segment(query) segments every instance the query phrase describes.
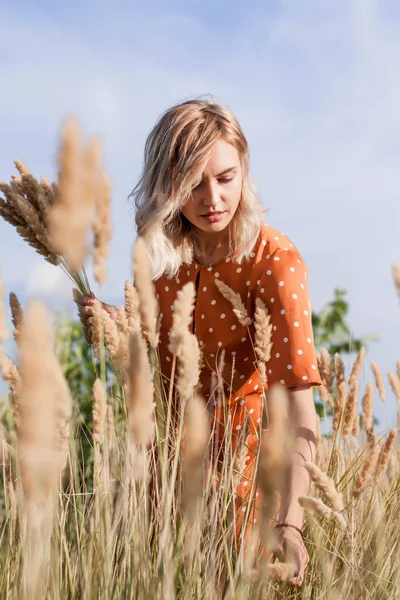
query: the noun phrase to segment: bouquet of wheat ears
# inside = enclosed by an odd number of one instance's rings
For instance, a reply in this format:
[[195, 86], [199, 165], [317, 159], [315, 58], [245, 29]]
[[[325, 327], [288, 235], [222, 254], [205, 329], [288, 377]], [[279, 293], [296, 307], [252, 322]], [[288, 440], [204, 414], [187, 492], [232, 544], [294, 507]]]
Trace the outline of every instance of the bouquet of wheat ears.
[[9, 184], [0, 181], [0, 191], [5, 196], [0, 198], [0, 216], [16, 228], [18, 234], [51, 264], [60, 266], [71, 279], [82, 294], [91, 295], [90, 285], [84, 265], [90, 247], [88, 239], [91, 230], [93, 234], [93, 255], [95, 280], [100, 284], [105, 281], [107, 273], [105, 261], [109, 253], [109, 242], [112, 232], [110, 220], [110, 205], [111, 183], [102, 169], [102, 152], [100, 140], [95, 137], [84, 144], [80, 127], [76, 119], [71, 117], [66, 120], [62, 129], [58, 158], [58, 183], [51, 183], [44, 177], [39, 181], [32, 175], [27, 167], [17, 158], [14, 162], [20, 175], [12, 175]]

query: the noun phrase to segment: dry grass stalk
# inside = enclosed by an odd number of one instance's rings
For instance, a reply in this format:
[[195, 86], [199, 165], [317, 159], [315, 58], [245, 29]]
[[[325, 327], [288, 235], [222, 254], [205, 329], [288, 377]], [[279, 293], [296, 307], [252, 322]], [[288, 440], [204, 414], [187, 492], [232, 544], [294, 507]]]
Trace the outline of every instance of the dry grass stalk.
[[387, 467], [389, 462], [390, 454], [392, 453], [397, 433], [397, 429], [392, 429], [389, 433], [388, 437], [382, 448], [380, 453], [376, 470], [376, 477], [377, 479], [386, 472]]
[[396, 289], [400, 300], [400, 264], [393, 264], [392, 270], [394, 283], [395, 283]]
[[342, 512], [344, 508], [342, 493], [338, 492], [335, 486], [333, 479], [319, 469], [319, 467], [313, 463], [306, 461], [305, 466], [310, 475], [313, 482], [316, 486], [323, 494], [327, 502], [329, 502], [335, 511]]
[[106, 396], [102, 381], [97, 378], [93, 385], [93, 441], [98, 444], [102, 444], [104, 440], [104, 426], [106, 414]]
[[341, 383], [346, 380], [345, 375], [345, 369], [344, 364], [339, 354], [335, 352], [334, 359], [335, 369], [336, 385], [337, 389]]
[[251, 325], [252, 321], [248, 314], [245, 306], [241, 298], [240, 294], [235, 292], [229, 286], [219, 279], [214, 280], [216, 286], [224, 298], [230, 302], [232, 306], [233, 311], [239, 322], [242, 326], [247, 327]]
[[358, 398], [359, 390], [359, 382], [357, 379], [352, 386], [349, 391], [346, 404], [346, 409], [343, 426], [342, 433], [343, 437], [346, 437], [351, 434], [353, 426], [354, 421], [357, 415]]
[[299, 504], [303, 507], [315, 513], [324, 518], [329, 519], [334, 516], [342, 529], [345, 529], [347, 525], [346, 519], [344, 517], [341, 513], [333, 510], [329, 507], [319, 498], [308, 496], [299, 497]]
[[134, 245], [133, 269], [134, 273], [134, 281], [139, 297], [139, 308], [143, 332], [152, 347], [156, 349], [159, 339], [159, 333], [157, 330], [157, 320], [159, 309], [155, 294], [155, 287], [152, 281], [150, 257], [144, 239], [138, 237]]
[[15, 293], [11, 292], [9, 298], [9, 302], [11, 310], [12, 316], [12, 320], [14, 327], [13, 335], [16, 342], [18, 343], [18, 339], [23, 325], [23, 311], [20, 303]]
[[374, 391], [374, 387], [372, 381], [367, 384], [366, 390], [363, 396], [362, 401], [362, 419], [364, 428], [367, 433], [372, 432], [374, 426], [373, 417], [373, 409]]
[[388, 375], [388, 379], [394, 394], [399, 402], [400, 402], [400, 380], [397, 376], [397, 375], [390, 371], [389, 371]]
[[77, 121], [73, 118], [69, 118], [65, 123], [62, 133], [59, 155], [59, 194], [55, 202], [48, 212], [49, 238], [52, 246], [58, 254], [64, 256], [70, 268], [76, 272], [81, 268], [88, 252], [87, 237], [93, 218], [96, 194], [99, 188], [101, 152], [99, 142], [95, 140], [91, 141], [86, 148], [82, 149], [81, 132]]
[[332, 394], [333, 390], [334, 375], [332, 371], [331, 358], [329, 353], [324, 347], [319, 354], [318, 352], [317, 358], [318, 362], [318, 366], [322, 381], [329, 393]]
[[369, 483], [373, 473], [375, 471], [377, 464], [379, 452], [379, 444], [374, 444], [371, 448], [367, 456], [364, 461], [358, 474], [355, 481], [352, 494], [354, 499], [358, 499], [361, 494], [366, 488]]
[[71, 413], [71, 400], [68, 387], [59, 364], [53, 351], [47, 312], [41, 303], [35, 302], [28, 309], [20, 339], [20, 360], [21, 386], [18, 401], [20, 416], [20, 425], [17, 431], [20, 469], [24, 500], [25, 528], [26, 535], [24, 572], [25, 594], [26, 598], [43, 597], [38, 592], [41, 588], [47, 566], [53, 515], [54, 497], [65, 460], [64, 449], [58, 434], [60, 419], [68, 423]]
[[184, 476], [183, 495], [183, 506], [190, 524], [193, 520], [198, 519], [203, 495], [204, 477], [204, 460], [207, 450], [210, 433], [208, 414], [203, 399], [196, 394], [188, 401], [186, 408], [186, 434], [184, 454], [184, 461], [183, 472]]
[[173, 319], [172, 326], [169, 332], [169, 343], [168, 347], [171, 354], [178, 355], [184, 339], [184, 334], [189, 328], [192, 321], [192, 316], [195, 300], [195, 287], [192, 281], [183, 286], [181, 290], [179, 290], [173, 305]]
[[277, 562], [273, 564], [263, 564], [261, 569], [253, 569], [249, 572], [248, 577], [251, 582], [256, 583], [260, 581], [260, 579], [265, 579], [273, 583], [282, 582], [286, 582], [294, 578], [296, 568], [293, 563], [285, 562]]
[[344, 409], [346, 402], [347, 388], [347, 384], [344, 380], [338, 386], [336, 403], [334, 409], [332, 427], [335, 432], [339, 426], [342, 413]]
[[151, 376], [151, 370], [148, 358], [145, 342], [140, 333], [135, 331], [130, 334], [129, 345], [129, 363], [126, 375], [126, 399], [128, 411], [128, 423], [132, 441], [139, 446], [142, 450], [146, 450], [153, 438], [154, 432], [154, 404], [153, 400], [154, 392], [154, 388]]
[[262, 380], [266, 381], [267, 378], [266, 373], [266, 365], [269, 361], [271, 356], [272, 342], [272, 330], [271, 317], [265, 304], [260, 298], [256, 298], [255, 312], [254, 314], [255, 336], [255, 351], [259, 359], [258, 366]]
[[94, 235], [93, 248], [94, 272], [96, 281], [101, 285], [106, 280], [107, 272], [107, 268], [105, 262], [110, 253], [109, 243], [111, 238], [113, 229], [111, 222], [111, 191], [112, 187], [111, 182], [105, 173], [102, 173], [100, 177], [100, 185], [95, 200], [95, 204], [96, 212], [92, 227]]
[[376, 386], [381, 400], [383, 403], [386, 399], [386, 394], [383, 377], [381, 372], [379, 368], [375, 362], [371, 361], [371, 369], [374, 375]]
[[366, 352], [365, 347], [361, 347], [361, 348], [357, 357], [354, 363], [349, 379], [349, 386], [352, 386], [356, 380], [358, 380], [359, 375], [364, 361], [365, 355]]
[[398, 379], [400, 380], [400, 360], [396, 362], [396, 371]]

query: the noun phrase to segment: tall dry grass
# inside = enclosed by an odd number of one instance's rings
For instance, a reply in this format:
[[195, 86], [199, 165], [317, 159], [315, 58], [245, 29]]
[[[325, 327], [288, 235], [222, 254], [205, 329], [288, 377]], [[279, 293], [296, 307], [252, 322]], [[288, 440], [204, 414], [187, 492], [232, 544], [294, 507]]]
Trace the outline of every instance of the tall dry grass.
[[[41, 599], [94, 598], [307, 598], [334, 599], [373, 598], [398, 599], [400, 582], [399, 489], [400, 474], [398, 442], [394, 428], [379, 436], [374, 430], [373, 407], [375, 388], [382, 400], [386, 401], [383, 376], [377, 365], [373, 364], [374, 380], [364, 386], [359, 377], [366, 352], [361, 351], [347, 377], [342, 359], [322, 351], [319, 358], [326, 405], [333, 408], [333, 432], [324, 436], [318, 427], [316, 463], [305, 464], [312, 481], [310, 493], [299, 501], [305, 509], [304, 537], [310, 560], [301, 591], [288, 584], [295, 571], [291, 561], [268, 563], [259, 556], [259, 548], [273, 547], [274, 537], [270, 525], [277, 514], [276, 491], [280, 489], [289, 463], [293, 438], [288, 419], [290, 398], [282, 386], [274, 386], [265, 395], [269, 432], [260, 432], [257, 481], [263, 495], [261, 518], [252, 524], [252, 545], [244, 544], [244, 527], [238, 539], [235, 532], [236, 488], [246, 464], [246, 428], [234, 450], [231, 444], [232, 424], [227, 420], [222, 466], [213, 454], [213, 422], [196, 387], [202, 360], [196, 339], [190, 332], [194, 294], [192, 285], [185, 286], [176, 301], [170, 340], [172, 359], [169, 395], [165, 393], [159, 365], [158, 307], [150, 277], [150, 264], [141, 239], [134, 245], [134, 284], [125, 284], [125, 305], [120, 308], [115, 323], [97, 303], [93, 331], [97, 357], [92, 403], [93, 428], [89, 454], [84, 454], [75, 397], [72, 401], [54, 349], [47, 310], [40, 304], [28, 305], [25, 315], [15, 295], [10, 298], [19, 355], [16, 365], [5, 355], [2, 343], [8, 334], [2, 293], [0, 300], [0, 371], [10, 386], [9, 405], [3, 403], [0, 435], [2, 480], [0, 495], [0, 597]], [[270, 326], [267, 308], [259, 303], [254, 318], [254, 364], [264, 364], [270, 355]], [[45, 181], [39, 191], [28, 171], [20, 164], [21, 179], [6, 189], [12, 204], [20, 191], [47, 202], [55, 190]], [[228, 298], [238, 319], [250, 329], [251, 319], [236, 293], [221, 282], [220, 291]], [[108, 356], [115, 368], [115, 389], [106, 375], [105, 362]], [[215, 375], [220, 403], [225, 401], [221, 367]], [[395, 393], [399, 382], [399, 363], [387, 378]], [[29, 216], [32, 229], [40, 227], [33, 214]], [[250, 518], [246, 511], [243, 520], [245, 528]], [[175, 390], [180, 402], [172, 401]]]

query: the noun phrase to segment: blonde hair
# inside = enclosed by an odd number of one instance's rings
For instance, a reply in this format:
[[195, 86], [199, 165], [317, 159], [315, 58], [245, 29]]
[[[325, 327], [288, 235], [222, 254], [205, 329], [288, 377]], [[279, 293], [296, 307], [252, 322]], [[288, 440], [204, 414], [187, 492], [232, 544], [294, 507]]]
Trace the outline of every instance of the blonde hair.
[[194, 257], [192, 224], [181, 214], [181, 209], [190, 196], [193, 188], [199, 181], [217, 140], [222, 139], [234, 146], [239, 153], [243, 178], [241, 199], [229, 227], [230, 252], [234, 252], [236, 261], [241, 263], [244, 258], [248, 259], [260, 233], [263, 208], [258, 199], [255, 188], [249, 173], [249, 153], [247, 141], [237, 120], [229, 109], [213, 101], [203, 100], [190, 100], [174, 106], [162, 114], [151, 131], [145, 143], [143, 172], [131, 195], [136, 207], [136, 223], [138, 235], [143, 237], [150, 254], [154, 280], [163, 275], [174, 277], [183, 264], [190, 264]]

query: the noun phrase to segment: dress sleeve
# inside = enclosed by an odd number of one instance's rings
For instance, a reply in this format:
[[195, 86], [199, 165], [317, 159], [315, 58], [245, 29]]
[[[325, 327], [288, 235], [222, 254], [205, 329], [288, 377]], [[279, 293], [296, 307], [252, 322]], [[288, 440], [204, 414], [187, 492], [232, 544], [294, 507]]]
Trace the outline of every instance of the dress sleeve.
[[271, 358], [267, 365], [268, 384], [279, 382], [288, 388], [306, 384], [321, 385], [321, 380], [318, 367], [312, 327], [312, 315], [307, 283], [308, 277], [308, 270], [301, 256], [297, 250], [285, 251], [279, 248], [265, 261], [264, 266], [258, 287], [258, 296], [264, 301], [271, 315], [272, 333], [272, 345]]

